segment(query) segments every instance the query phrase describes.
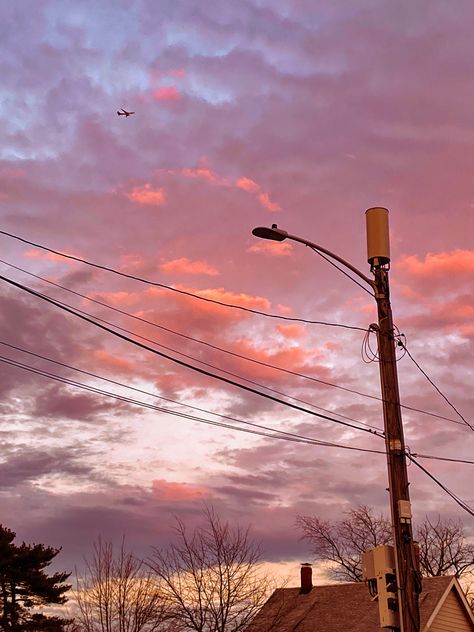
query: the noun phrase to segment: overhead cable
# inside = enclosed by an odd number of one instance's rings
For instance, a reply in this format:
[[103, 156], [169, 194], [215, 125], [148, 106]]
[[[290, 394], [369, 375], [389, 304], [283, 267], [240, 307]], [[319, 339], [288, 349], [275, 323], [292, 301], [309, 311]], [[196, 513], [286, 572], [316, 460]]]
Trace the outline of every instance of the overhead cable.
[[412, 361], [419, 370], [427, 380], [441, 396], [460, 418], [465, 425], [470, 428], [470, 430], [474, 432], [474, 426], [471, 425], [454, 405], [429, 376], [416, 360], [407, 348], [403, 343], [401, 343], [407, 354]]
[[[386, 450], [377, 450], [346, 445], [334, 442], [330, 442], [299, 434], [286, 431], [202, 409], [186, 403], [174, 400], [104, 377], [26, 350], [14, 345], [0, 341], [5, 346], [61, 366], [116, 385], [180, 405], [231, 420], [243, 425], [249, 426], [256, 430], [251, 430], [225, 423], [217, 422], [163, 407], [108, 391], [100, 388], [23, 363], [11, 358], [0, 355], [0, 362], [4, 363], [76, 388], [156, 411], [205, 424], [221, 427], [241, 432], [246, 432], [273, 439], [282, 439], [294, 442], [327, 447], [332, 447], [368, 453], [381, 454], [386, 454]], [[421, 458], [470, 464], [474, 464], [474, 461], [470, 461], [429, 455], [410, 453], [406, 455], [413, 460], [415, 456]]]
[[450, 490], [442, 483], [430, 472], [423, 466], [411, 455], [407, 453], [406, 457], [420, 469], [444, 491], [463, 509], [472, 516], [474, 517], [474, 510], [469, 505]]
[[58, 304], [75, 310], [77, 313], [82, 314], [97, 321], [105, 324], [115, 329], [132, 335], [136, 338], [149, 342], [156, 346], [198, 363], [212, 369], [239, 379], [253, 385], [289, 399], [324, 412], [340, 417], [345, 420], [371, 428], [382, 433], [383, 430], [366, 422], [356, 420], [341, 413], [335, 412], [309, 402], [297, 397], [292, 396], [272, 387], [260, 384], [260, 383], [195, 357], [180, 351], [118, 325], [81, 309], [72, 307], [70, 304], [57, 300]]
[[369, 428], [364, 428], [327, 416], [280, 399], [251, 387], [241, 384], [223, 376], [218, 375], [206, 370], [152, 348], [104, 325], [53, 299], [12, 280], [0, 275], [1, 280], [60, 309], [111, 334], [116, 337], [133, 345], [179, 365], [222, 382], [236, 387], [264, 398], [297, 410], [325, 420], [382, 437], [384, 435]]
[[235, 304], [227, 303], [213, 299], [181, 289], [134, 275], [123, 272], [108, 266], [103, 265], [59, 251], [50, 248], [5, 231], [0, 231], [1, 234], [32, 246], [62, 257], [102, 270], [112, 273], [116, 275], [152, 286], [168, 290], [196, 299], [229, 308], [235, 309], [270, 318], [288, 321], [336, 327], [360, 331], [366, 331], [361, 327], [348, 325], [343, 323], [332, 323], [270, 313]]
[[[81, 298], [131, 318], [182, 338], [221, 352], [253, 363], [262, 366], [317, 383], [380, 402], [393, 403], [380, 397], [366, 393], [308, 375], [240, 354], [174, 330], [160, 324], [136, 315], [84, 294], [31, 272], [4, 260], [0, 259], [0, 262], [14, 269]], [[438, 414], [404, 404], [400, 404], [401, 408], [460, 425], [463, 425], [463, 422]], [[113, 325], [123, 331], [129, 332], [130, 330]], [[98, 320], [108, 323], [108, 321], [93, 316]], [[294, 398], [297, 401], [307, 404], [307, 402]], [[143, 339], [150, 341], [149, 339], [143, 337]]]

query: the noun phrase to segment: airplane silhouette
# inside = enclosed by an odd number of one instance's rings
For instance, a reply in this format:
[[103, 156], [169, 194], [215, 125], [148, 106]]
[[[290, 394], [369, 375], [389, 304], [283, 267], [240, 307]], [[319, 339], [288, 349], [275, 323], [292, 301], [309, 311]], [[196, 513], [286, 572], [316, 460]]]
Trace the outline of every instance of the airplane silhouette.
[[131, 115], [135, 114], [135, 112], [129, 112], [127, 111], [123, 108], [121, 108], [121, 111], [117, 111], [117, 115], [121, 116], [125, 116], [128, 117]]

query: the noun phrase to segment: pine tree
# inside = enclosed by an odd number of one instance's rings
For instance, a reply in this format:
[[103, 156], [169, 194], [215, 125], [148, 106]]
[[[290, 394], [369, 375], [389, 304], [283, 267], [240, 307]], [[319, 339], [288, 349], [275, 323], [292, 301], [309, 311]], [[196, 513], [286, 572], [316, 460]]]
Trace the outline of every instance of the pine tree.
[[66, 592], [70, 589], [70, 585], [64, 583], [71, 573], [56, 573], [49, 575], [45, 570], [51, 563], [60, 550], [40, 544], [27, 545], [23, 542], [20, 546], [13, 544], [16, 534], [9, 529], [0, 525], [0, 629], [10, 632], [37, 632], [41, 631], [60, 632], [68, 621], [57, 617], [47, 616], [31, 609], [51, 604], [62, 604], [67, 601]]

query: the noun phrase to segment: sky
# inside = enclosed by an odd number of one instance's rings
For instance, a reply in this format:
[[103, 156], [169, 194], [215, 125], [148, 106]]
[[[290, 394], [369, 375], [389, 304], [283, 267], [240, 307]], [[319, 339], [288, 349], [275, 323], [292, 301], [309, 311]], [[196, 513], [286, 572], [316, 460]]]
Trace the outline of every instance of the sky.
[[[389, 513], [385, 455], [307, 444], [242, 432], [250, 423], [323, 441], [372, 450], [383, 450], [383, 440], [366, 430], [383, 427], [378, 363], [366, 361], [365, 331], [377, 318], [374, 298], [310, 249], [295, 242], [268, 242], [253, 237], [252, 228], [272, 224], [331, 250], [368, 275], [364, 212], [372, 206], [389, 208], [391, 245], [390, 285], [394, 320], [416, 362], [469, 423], [474, 419], [473, 373], [474, 169], [474, 8], [471, 2], [363, 0], [222, 0], [218, 2], [175, 0], [23, 0], [0, 3], [0, 231], [0, 275], [52, 298], [161, 353], [211, 373], [356, 427], [347, 426], [286, 406], [140, 348], [1, 279], [0, 391], [1, 395], [0, 520], [23, 540], [62, 547], [56, 565], [69, 572], [87, 557], [95, 540], [126, 541], [139, 556], [169, 544], [176, 516], [193, 529], [207, 504], [233, 524], [250, 525], [252, 538], [261, 543], [263, 560], [291, 571], [312, 557], [295, 524], [298, 514], [336, 520], [361, 503]], [[472, 460], [474, 434], [407, 354], [399, 353], [399, 376], [406, 444], [412, 453]], [[415, 524], [426, 515], [463, 521], [467, 535], [474, 536], [474, 520], [413, 464], [408, 470]], [[420, 459], [420, 463], [462, 499], [473, 504], [472, 465]], [[121, 107], [136, 113], [129, 117], [116, 116]], [[103, 267], [94, 267], [56, 253], [63, 253]], [[209, 426], [205, 420], [238, 427]]]

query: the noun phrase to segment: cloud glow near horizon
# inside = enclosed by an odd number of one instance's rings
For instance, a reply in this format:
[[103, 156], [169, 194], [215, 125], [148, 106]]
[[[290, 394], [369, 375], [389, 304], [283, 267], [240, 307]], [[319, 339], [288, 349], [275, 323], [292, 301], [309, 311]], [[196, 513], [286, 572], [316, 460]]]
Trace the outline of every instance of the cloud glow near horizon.
[[[0, 63], [0, 229], [56, 250], [213, 300], [283, 316], [366, 327], [377, 318], [372, 298], [308, 249], [294, 243], [261, 242], [250, 234], [254, 226], [273, 224], [331, 249], [370, 275], [366, 261], [364, 211], [372, 205], [390, 209], [392, 259], [391, 282], [394, 319], [415, 358], [468, 420], [473, 423], [474, 229], [473, 40], [469, 26], [474, 10], [470, 3], [421, 2], [354, 0], [315, 3], [284, 0], [231, 2], [103, 2], [44, 0], [5, 4], [0, 9], [2, 36]], [[315, 514], [333, 520], [360, 503], [388, 512], [386, 463], [383, 456], [279, 441], [197, 423], [81, 390], [1, 362], [2, 456], [0, 463], [1, 522], [16, 531], [20, 539], [64, 547], [58, 563], [70, 571], [88, 553], [95, 538], [118, 539], [124, 534], [140, 555], [169, 541], [173, 514], [194, 525], [203, 502], [214, 505], [223, 517], [251, 527], [269, 563], [310, 558], [295, 528], [296, 514]], [[273, 365], [379, 398], [378, 364], [361, 362], [364, 332], [264, 317], [120, 277], [0, 236], [2, 260], [122, 311], [113, 311], [0, 263], [1, 274], [175, 351], [171, 354], [216, 373], [264, 386], [310, 404], [381, 428], [381, 402], [264, 366]], [[2, 346], [1, 355], [120, 395], [218, 421], [226, 420], [163, 400], [159, 396], [232, 417], [327, 441], [383, 450], [380, 439], [272, 403], [152, 355], [5, 285], [0, 297], [1, 341], [123, 384], [114, 385]], [[474, 436], [465, 426], [404, 410], [406, 441], [411, 451], [472, 460]], [[439, 514], [464, 520], [468, 534], [474, 535], [473, 520], [417, 469], [409, 468], [414, 517]], [[406, 355], [398, 364], [402, 404], [459, 420]], [[425, 465], [460, 497], [473, 504], [471, 465], [431, 461]], [[122, 107], [137, 112], [128, 119], [115, 114]], [[126, 390], [127, 384], [150, 394]]]

